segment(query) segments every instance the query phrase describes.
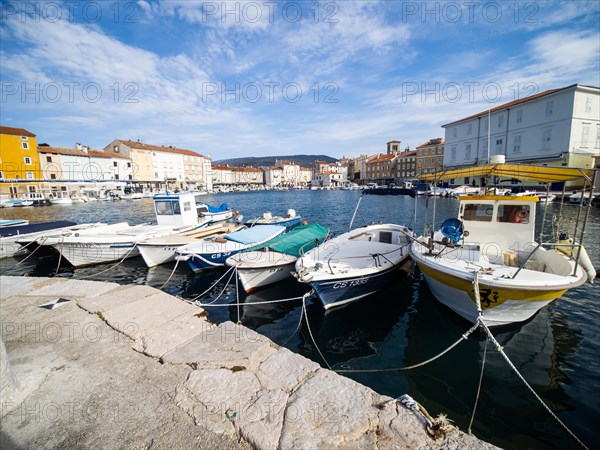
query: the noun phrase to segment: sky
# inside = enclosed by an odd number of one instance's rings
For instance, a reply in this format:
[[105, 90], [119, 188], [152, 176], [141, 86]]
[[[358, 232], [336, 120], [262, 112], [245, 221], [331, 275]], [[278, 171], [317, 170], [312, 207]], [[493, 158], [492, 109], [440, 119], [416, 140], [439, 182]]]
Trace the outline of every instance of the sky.
[[27, 129], [37, 135], [38, 143], [71, 148], [78, 142], [100, 150], [116, 139], [130, 139], [156, 145], [171, 145], [209, 155], [215, 160], [248, 156], [323, 154], [338, 158], [386, 152], [386, 141], [398, 140], [411, 149], [433, 138], [445, 136], [442, 125], [528, 95], [577, 83], [600, 87], [600, 1], [503, 2], [315, 1], [308, 2], [147, 0], [114, 2], [56, 1], [16, 2], [2, 0], [0, 10], [0, 125]]

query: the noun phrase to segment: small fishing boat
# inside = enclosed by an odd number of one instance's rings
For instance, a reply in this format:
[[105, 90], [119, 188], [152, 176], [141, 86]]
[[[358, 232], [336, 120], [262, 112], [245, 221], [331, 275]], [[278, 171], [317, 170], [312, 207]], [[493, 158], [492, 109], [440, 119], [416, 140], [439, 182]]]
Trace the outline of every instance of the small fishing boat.
[[296, 263], [296, 275], [299, 281], [310, 284], [317, 294], [325, 309], [336, 307], [362, 298], [382, 289], [400, 279], [400, 271], [406, 276], [412, 268], [409, 256], [410, 243], [415, 237], [414, 233], [407, 227], [395, 224], [375, 224], [352, 230], [329, 240], [301, 256]]
[[302, 254], [323, 243], [329, 234], [329, 229], [317, 223], [299, 226], [284, 234], [278, 236], [271, 240], [261, 248], [251, 251], [241, 252], [226, 259], [226, 266], [236, 267], [238, 276], [245, 291], [249, 293], [260, 287], [269, 285], [291, 277], [296, 262]]
[[179, 234], [159, 237], [146, 240], [138, 244], [138, 248], [147, 266], [152, 267], [170, 262], [175, 260], [175, 254], [176, 250], [185, 245], [193, 243], [209, 237], [215, 237], [234, 232], [244, 228], [244, 226], [236, 223], [223, 221], [217, 223], [210, 223], [191, 231]]
[[198, 222], [198, 218], [195, 208], [194, 198], [191, 193], [170, 195], [158, 195], [154, 197], [154, 207], [157, 221], [157, 225], [143, 224], [132, 226], [126, 223], [114, 230], [108, 230], [104, 229], [97, 233], [89, 234], [78, 234], [66, 236], [46, 237], [46, 245], [52, 245], [73, 267], [82, 267], [111, 262], [140, 255], [137, 245], [144, 240], [169, 235], [183, 233], [204, 225]]
[[546, 203], [553, 202], [557, 197], [555, 194], [543, 192], [539, 192], [535, 194], [538, 198], [540, 202], [540, 204], [544, 204]]
[[[28, 245], [45, 235], [58, 232], [68, 232], [72, 227], [80, 228], [84, 228], [92, 224], [85, 224], [79, 225], [70, 221], [56, 221], [31, 224], [26, 220], [24, 224], [11, 226], [0, 229], [0, 258], [15, 256], [35, 249], [38, 245]], [[20, 243], [21, 240], [27, 240], [27, 242]]]
[[226, 203], [222, 203], [219, 207], [214, 207], [205, 203], [199, 202], [196, 197], [196, 205], [198, 216], [202, 219], [209, 222], [216, 222], [230, 219], [233, 215], [233, 211], [228, 206]]
[[293, 227], [300, 224], [303, 220], [301, 216], [298, 216], [294, 209], [288, 209], [286, 216], [273, 216], [271, 212], [266, 212], [261, 216], [247, 221], [245, 225], [249, 227], [257, 226], [270, 225], [279, 225], [287, 227]]
[[67, 191], [54, 191], [51, 195], [50, 201], [52, 204], [65, 205], [69, 205], [73, 204], [73, 200], [70, 195], [71, 194]]
[[3, 203], [3, 207], [24, 207], [31, 206], [35, 205], [33, 200], [19, 199], [12, 199], [4, 202]]
[[583, 192], [578, 192], [568, 196], [568, 201], [573, 204], [577, 204], [582, 202], [582, 196], [583, 198], [583, 203], [586, 204], [588, 203], [591, 196], [590, 192], [581, 193]]
[[254, 227], [216, 237], [212, 237], [206, 238], [201, 241], [183, 246], [176, 250], [176, 259], [187, 261], [189, 266], [194, 272], [198, 272], [202, 270], [223, 266], [227, 258], [240, 252], [246, 250], [262, 245], [282, 233], [286, 231], [286, 227], [278, 225], [263, 225], [265, 226]]
[[[582, 245], [586, 221], [581, 221], [575, 240], [569, 239], [559, 222], [555, 224], [556, 233], [552, 239], [543, 239], [544, 221], [542, 221], [539, 237], [535, 239], [536, 196], [509, 196], [483, 195], [459, 197], [459, 217], [447, 219], [433, 236], [422, 236], [410, 246], [411, 255], [422, 272], [429, 288], [437, 299], [456, 313], [474, 323], [479, 319], [479, 303], [482, 309], [482, 318], [488, 326], [503, 325], [527, 320], [545, 305], [560, 297], [568, 290], [594, 279], [596, 273]], [[557, 167], [514, 165], [501, 163], [483, 166], [450, 170], [425, 176], [436, 181], [452, 179], [500, 176], [552, 183], [583, 179], [585, 184], [593, 185], [594, 170]]]

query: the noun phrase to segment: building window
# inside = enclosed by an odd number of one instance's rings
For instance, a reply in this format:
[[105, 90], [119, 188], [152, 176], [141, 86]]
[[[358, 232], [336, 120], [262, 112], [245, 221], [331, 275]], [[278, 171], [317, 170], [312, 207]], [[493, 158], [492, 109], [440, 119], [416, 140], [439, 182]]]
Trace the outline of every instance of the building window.
[[453, 130], [453, 137], [456, 138], [457, 136], [457, 127], [454, 127]]
[[546, 117], [549, 117], [553, 115], [553, 101], [550, 101], [546, 103], [546, 114], [545, 112]]
[[465, 158], [466, 160], [470, 160], [471, 158], [471, 144], [469, 143], [470, 144], [466, 144], [465, 151]]
[[522, 123], [523, 119], [523, 110], [518, 110], [516, 114], [516, 123]]
[[117, 174], [113, 175], [115, 176], [115, 180], [118, 180], [119, 179], [119, 175]]
[[471, 135], [472, 133], [472, 123], [469, 123], [467, 127], [467, 135]]
[[127, 164], [127, 168], [131, 168], [131, 162], [128, 162]]
[[503, 126], [504, 120], [504, 116], [502, 115], [501, 114], [498, 118], [498, 128], [502, 128]]
[[488, 129], [488, 119], [486, 119], [488, 118], [484, 119], [484, 131], [487, 131]]
[[551, 148], [552, 130], [551, 128], [547, 128], [543, 130], [542, 137], [542, 149], [544, 150], [548, 150]]
[[48, 162], [52, 162], [52, 157], [50, 156], [46, 156], [46, 161]]
[[27, 165], [31, 165], [32, 163], [31, 157], [24, 157], [24, 163]]
[[119, 153], [119, 146], [115, 145], [113, 148], [113, 150], [115, 153]]
[[456, 147], [454, 144], [451, 148], [451, 160], [454, 161], [455, 161], [456, 157]]
[[26, 179], [34, 179], [34, 173], [30, 171], [27, 171], [26, 174]]
[[50, 173], [50, 179], [55, 180], [56, 178], [56, 174], [52, 173], [51, 175]]
[[115, 161], [113, 161], [113, 167], [117, 167], [118, 165], [119, 164]]
[[582, 130], [581, 147], [587, 147], [588, 145], [589, 137], [590, 125], [588, 124], [583, 124], [582, 126]]
[[21, 143], [22, 149], [29, 149], [29, 145], [28, 142], [23, 142]]
[[592, 103], [593, 101], [591, 96], [587, 96], [586, 99], [585, 108], [585, 112], [588, 113], [592, 111]]
[[4, 179], [3, 171], [0, 171], [0, 179]]
[[28, 139], [28, 137], [26, 136], [22, 136], [20, 137], [22, 141], [27, 141]]
[[513, 152], [516, 153], [520, 153], [521, 149], [521, 143], [522, 135], [519, 134], [514, 136]]
[[496, 150], [495, 148], [496, 154], [502, 154], [502, 149], [503, 139], [497, 139], [496, 142]]

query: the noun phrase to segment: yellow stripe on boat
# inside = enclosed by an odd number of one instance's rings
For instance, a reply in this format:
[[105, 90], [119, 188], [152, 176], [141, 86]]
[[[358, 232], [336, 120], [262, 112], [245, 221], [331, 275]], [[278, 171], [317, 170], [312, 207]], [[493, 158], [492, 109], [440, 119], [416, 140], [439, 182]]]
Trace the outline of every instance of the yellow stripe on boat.
[[[508, 300], [519, 301], [548, 301], [561, 297], [568, 289], [553, 290], [543, 289], [535, 289], [529, 290], [521, 288], [515, 289], [500, 288], [485, 283], [480, 280], [479, 287], [482, 304], [482, 309], [489, 309], [502, 304]], [[434, 269], [417, 260], [420, 270], [433, 279], [452, 288], [466, 292], [474, 303], [475, 299], [472, 287], [472, 282]]]

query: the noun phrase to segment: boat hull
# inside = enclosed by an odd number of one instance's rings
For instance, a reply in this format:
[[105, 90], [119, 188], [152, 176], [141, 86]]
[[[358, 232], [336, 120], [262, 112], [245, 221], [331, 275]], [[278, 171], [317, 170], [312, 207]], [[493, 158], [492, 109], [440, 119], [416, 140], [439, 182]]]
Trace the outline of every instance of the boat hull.
[[[497, 326], [526, 321], [534, 315], [547, 304], [563, 295], [568, 290], [564, 288], [555, 288], [523, 289], [522, 285], [514, 288], [501, 287], [487, 282], [479, 282], [479, 289], [484, 322], [489, 326]], [[415, 258], [429, 288], [438, 301], [470, 322], [475, 323], [478, 319], [478, 311], [473, 289], [472, 281], [437, 270], [417, 258]]]
[[227, 266], [236, 266], [239, 279], [246, 293], [250, 293], [260, 288], [291, 278], [297, 258], [277, 252], [266, 252], [255, 251], [251, 252], [244, 252], [237, 255], [226, 260]]
[[118, 261], [124, 258], [132, 258], [138, 256], [140, 253], [134, 242], [113, 243], [100, 244], [96, 243], [70, 243], [66, 242], [62, 243], [52, 244], [56, 251], [62, 253], [62, 258], [66, 260], [73, 266], [77, 268]]
[[311, 281], [309, 284], [314, 289], [326, 310], [342, 306], [370, 295], [387, 287], [405, 277], [409, 274], [413, 266], [408, 257], [398, 264], [384, 271], [364, 276], [341, 278], [334, 280]]
[[139, 244], [138, 247], [139, 251], [145, 262], [148, 267], [152, 267], [170, 262], [175, 261], [175, 252], [183, 244], [177, 245], [165, 245], [161, 244], [157, 245], [149, 244]]

